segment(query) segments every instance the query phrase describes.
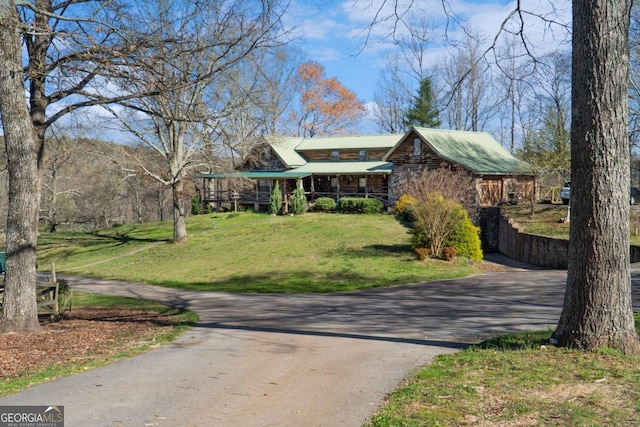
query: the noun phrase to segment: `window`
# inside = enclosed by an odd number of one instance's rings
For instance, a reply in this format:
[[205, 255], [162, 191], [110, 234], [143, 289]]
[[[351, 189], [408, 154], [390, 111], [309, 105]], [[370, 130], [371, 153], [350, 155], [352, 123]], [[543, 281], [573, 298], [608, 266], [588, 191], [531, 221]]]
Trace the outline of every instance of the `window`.
[[360, 177], [359, 179], [358, 192], [362, 193], [366, 192], [366, 189], [367, 181], [366, 177]]
[[414, 138], [413, 143], [413, 156], [417, 156], [415, 157], [421, 156], [421, 139], [419, 138]]
[[367, 151], [365, 150], [361, 150], [359, 153], [359, 159], [360, 161], [364, 161], [368, 160]]
[[261, 192], [271, 192], [271, 188], [273, 187], [273, 180], [271, 179], [259, 179], [258, 182], [258, 191]]
[[335, 150], [333, 151], [331, 151], [331, 161], [338, 161], [339, 159], [339, 151]]

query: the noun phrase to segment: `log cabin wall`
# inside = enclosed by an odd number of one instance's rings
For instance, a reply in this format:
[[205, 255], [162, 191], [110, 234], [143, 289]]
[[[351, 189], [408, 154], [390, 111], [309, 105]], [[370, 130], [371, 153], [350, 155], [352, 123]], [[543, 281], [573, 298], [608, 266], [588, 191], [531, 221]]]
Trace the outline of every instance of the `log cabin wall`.
[[[342, 175], [338, 176], [324, 175], [325, 176], [316, 175], [314, 183], [316, 192], [334, 192], [339, 188], [340, 194], [373, 193], [381, 193], [386, 194], [388, 191], [388, 175]], [[331, 185], [337, 178], [339, 187]], [[361, 186], [361, 179], [365, 179], [365, 186]]]
[[256, 147], [245, 159], [240, 169], [245, 170], [263, 171], [276, 170], [282, 170], [288, 168], [277, 155], [270, 146], [260, 147]]
[[[309, 161], [333, 161], [331, 151], [339, 151], [339, 161], [360, 161], [360, 150], [343, 150], [338, 149], [334, 150], [310, 150], [299, 153]], [[361, 150], [366, 152], [366, 159], [369, 161], [378, 161], [382, 159], [388, 150], [376, 149]]]
[[[385, 160], [393, 163], [394, 169], [390, 191], [390, 203], [394, 204], [399, 196], [397, 188], [404, 179], [407, 173], [421, 169], [430, 170], [445, 166], [454, 168], [460, 168], [458, 164], [453, 164], [443, 159], [424, 142], [417, 133], [411, 131]], [[482, 175], [468, 171], [476, 180], [475, 190], [477, 194], [476, 201], [477, 206], [493, 206], [514, 200], [521, 203], [525, 200], [535, 199], [535, 180], [533, 176], [495, 175]], [[417, 155], [414, 150], [414, 142], [415, 138], [420, 138], [420, 151]]]
[[417, 165], [423, 165], [430, 169], [441, 167], [444, 162], [429, 146], [422, 141], [421, 144], [420, 155], [414, 155], [414, 149], [413, 140], [418, 136], [414, 133], [410, 133], [408, 137], [403, 140], [401, 144], [397, 147], [386, 160], [393, 163], [394, 167], [394, 172], [398, 167]]

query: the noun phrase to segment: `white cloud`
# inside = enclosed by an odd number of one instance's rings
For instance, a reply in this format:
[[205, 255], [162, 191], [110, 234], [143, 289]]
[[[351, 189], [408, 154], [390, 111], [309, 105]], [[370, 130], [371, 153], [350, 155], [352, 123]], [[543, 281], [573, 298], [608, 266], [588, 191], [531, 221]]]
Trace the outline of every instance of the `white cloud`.
[[[465, 39], [465, 32], [459, 24], [463, 24], [465, 29], [485, 36], [484, 50], [488, 47], [499, 33], [498, 44], [502, 43], [508, 32], [500, 32], [500, 28], [516, 7], [516, 1], [505, 2], [498, 0], [450, 0], [445, 3], [432, 0], [336, 0], [332, 2], [319, 3], [313, 0], [299, 0], [291, 12], [298, 15], [296, 20], [311, 58], [323, 63], [333, 62], [332, 69], [340, 81], [353, 81], [352, 89], [363, 99], [370, 99], [373, 89], [370, 78], [359, 81], [353, 78], [354, 69], [360, 68], [364, 73], [377, 75], [386, 63], [388, 54], [399, 50], [397, 40], [408, 34], [407, 23], [422, 19], [428, 22], [433, 43], [427, 54], [428, 64], [435, 64], [448, 56], [452, 44]], [[514, 17], [505, 28], [510, 31], [523, 30], [530, 48], [535, 49], [534, 53], [541, 54], [557, 48], [558, 44], [568, 39], [566, 27], [571, 18], [571, 3], [567, 0], [544, 0], [535, 2], [523, 2], [523, 13]], [[398, 15], [403, 21], [397, 21], [394, 11], [398, 11]], [[516, 19], [522, 15], [523, 23]]]
[[330, 47], [324, 48], [311, 48], [306, 51], [310, 58], [317, 62], [322, 63], [331, 62], [345, 59], [345, 54], [337, 49]]

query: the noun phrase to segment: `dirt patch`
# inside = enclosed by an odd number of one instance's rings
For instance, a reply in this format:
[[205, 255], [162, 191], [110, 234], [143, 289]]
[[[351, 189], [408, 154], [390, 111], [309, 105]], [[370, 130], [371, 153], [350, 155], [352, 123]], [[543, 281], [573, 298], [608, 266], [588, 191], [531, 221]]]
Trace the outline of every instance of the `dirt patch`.
[[113, 308], [81, 308], [73, 310], [72, 314], [54, 322], [48, 320], [44, 321], [41, 331], [32, 333], [18, 333], [0, 334], [0, 347], [2, 354], [0, 361], [0, 379], [8, 379], [15, 378], [26, 372], [32, 372], [55, 364], [64, 365], [81, 362], [103, 360], [125, 350], [138, 346], [153, 344], [157, 335], [168, 332], [176, 323], [168, 315], [136, 310]]
[[476, 267], [483, 272], [504, 272], [509, 271], [509, 268], [503, 265], [491, 262], [484, 261], [479, 263], [478, 264], [477, 262]]

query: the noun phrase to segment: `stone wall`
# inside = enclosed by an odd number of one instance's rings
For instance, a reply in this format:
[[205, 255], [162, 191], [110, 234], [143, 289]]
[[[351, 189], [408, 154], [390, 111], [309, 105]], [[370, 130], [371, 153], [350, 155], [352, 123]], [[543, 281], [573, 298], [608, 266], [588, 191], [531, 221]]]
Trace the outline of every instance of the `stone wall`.
[[[568, 240], [547, 237], [529, 234], [520, 231], [511, 221], [500, 214], [498, 228], [498, 252], [509, 257], [532, 265], [549, 268], [562, 269], [566, 269], [568, 264]], [[640, 246], [630, 246], [630, 257], [632, 263], [640, 262]]]
[[500, 207], [483, 207], [478, 209], [477, 217], [474, 220], [475, 224], [479, 226], [481, 231], [480, 236], [482, 248], [483, 252], [487, 253], [494, 252], [498, 252], [499, 230], [499, 226], [501, 215], [501, 211]]

